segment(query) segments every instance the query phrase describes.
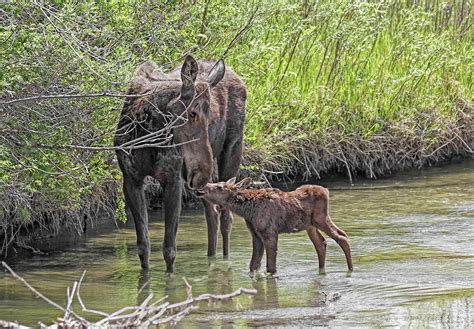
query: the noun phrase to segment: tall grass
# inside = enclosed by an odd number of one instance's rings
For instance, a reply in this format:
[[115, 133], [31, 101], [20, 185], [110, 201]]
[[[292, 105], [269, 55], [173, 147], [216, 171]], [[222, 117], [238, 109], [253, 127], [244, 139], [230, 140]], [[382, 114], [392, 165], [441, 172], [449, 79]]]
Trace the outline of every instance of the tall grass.
[[[406, 138], [406, 143], [423, 129], [427, 154], [444, 142], [446, 129], [458, 121], [460, 104], [472, 104], [473, 98], [474, 41], [472, 28], [473, 10], [469, 1], [455, 1], [444, 3], [437, 1], [422, 1], [357, 2], [351, 1], [304, 1], [296, 4], [292, 0], [264, 1], [263, 7], [271, 9], [265, 12], [266, 17], [231, 58], [241, 63], [241, 71], [245, 73], [247, 67], [253, 68], [245, 77], [249, 90], [249, 112], [246, 131], [246, 139], [250, 146], [260, 151], [266, 159], [289, 159], [295, 156], [295, 146], [306, 142], [315, 143], [336, 153], [338, 145], [354, 139], [367, 140], [389, 131], [395, 126], [402, 127], [399, 138]], [[363, 163], [353, 163], [353, 171], [363, 167]], [[300, 158], [290, 162], [294, 165], [303, 162]], [[381, 144], [376, 147], [388, 147]]]

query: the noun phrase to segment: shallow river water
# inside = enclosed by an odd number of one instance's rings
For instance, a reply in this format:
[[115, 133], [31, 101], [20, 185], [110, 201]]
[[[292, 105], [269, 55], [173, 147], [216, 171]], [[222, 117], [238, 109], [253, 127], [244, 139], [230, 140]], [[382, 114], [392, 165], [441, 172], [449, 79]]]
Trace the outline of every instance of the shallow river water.
[[[251, 252], [251, 241], [242, 218], [234, 218], [230, 259], [223, 258], [207, 259], [207, 232], [202, 211], [183, 211], [178, 232], [178, 254], [173, 275], [167, 275], [161, 253], [161, 244], [164, 226], [160, 211], [152, 216], [150, 230], [153, 252], [151, 260], [152, 270], [147, 276], [141, 273], [135, 249], [135, 233], [132, 227], [92, 237], [72, 248], [50, 255], [9, 261], [14, 270], [45, 295], [62, 305], [66, 304], [66, 288], [79, 278], [83, 270], [87, 271], [81, 290], [81, 297], [89, 308], [108, 312], [139, 303], [152, 292], [156, 299], [166, 296], [171, 303], [186, 299], [186, 288], [181, 277], [186, 277], [192, 286], [194, 295], [205, 293], [228, 293], [240, 287], [255, 288], [259, 293], [255, 296], [243, 296], [211, 305], [202, 302], [199, 309], [180, 322], [179, 327], [225, 327], [284, 326], [313, 327], [320, 326], [343, 327], [448, 327], [457, 328], [474, 326], [474, 162], [402, 174], [392, 178], [373, 181], [358, 181], [351, 187], [346, 181], [324, 182], [331, 190], [331, 216], [334, 222], [350, 235], [355, 271], [348, 274], [343, 252], [335, 242], [329, 239], [325, 274], [319, 274], [316, 253], [305, 232], [280, 236], [277, 264], [279, 278], [254, 280], [247, 273]], [[0, 319], [36, 326], [39, 320], [48, 324], [62, 314], [35, 296], [19, 282], [1, 270], [0, 275]], [[325, 302], [326, 295], [338, 297]]]

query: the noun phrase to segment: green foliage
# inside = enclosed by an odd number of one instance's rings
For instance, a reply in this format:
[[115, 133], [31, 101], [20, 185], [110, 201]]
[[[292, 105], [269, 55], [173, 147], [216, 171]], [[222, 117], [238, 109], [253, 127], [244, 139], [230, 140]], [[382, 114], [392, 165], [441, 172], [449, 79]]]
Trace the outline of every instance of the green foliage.
[[[336, 153], [340, 144], [352, 140], [356, 136], [366, 140], [400, 127], [407, 139], [423, 138], [428, 147], [436, 148], [446, 135], [442, 133], [460, 121], [459, 103], [473, 104], [473, 59], [472, 5], [467, 1], [424, 1], [423, 5], [409, 1], [393, 1], [383, 2], [266, 0], [262, 1], [196, 1], [139, 2], [129, 0], [87, 1], [14, 2], [0, 5], [4, 13], [0, 33], [0, 81], [1, 99], [19, 98], [36, 94], [94, 93], [104, 91], [123, 93], [137, 65], [147, 59], [154, 59], [165, 72], [178, 64], [186, 52], [198, 58], [217, 58], [226, 53], [226, 63], [240, 75], [248, 86], [248, 111], [245, 135], [246, 144], [264, 158], [276, 161], [286, 158], [296, 162], [304, 162], [294, 148], [314, 140]], [[0, 147], [0, 190], [13, 185], [33, 198], [38, 195], [52, 208], [80, 211], [101, 186], [120, 180], [120, 172], [113, 162], [114, 154], [110, 152], [88, 152], [59, 148], [37, 148], [38, 144], [63, 145], [110, 146], [123, 100], [118, 98], [44, 100], [0, 108], [0, 128], [3, 138]], [[124, 200], [119, 195], [117, 199], [117, 217], [124, 219]], [[259, 168], [256, 160], [246, 164], [245, 170]], [[239, 35], [254, 13], [250, 29]], [[238, 34], [238, 40], [230, 50], [229, 45]]]
[[115, 218], [125, 223], [127, 220], [125, 208], [125, 204], [124, 197], [123, 193], [119, 193], [117, 197], [116, 196], [116, 201]]

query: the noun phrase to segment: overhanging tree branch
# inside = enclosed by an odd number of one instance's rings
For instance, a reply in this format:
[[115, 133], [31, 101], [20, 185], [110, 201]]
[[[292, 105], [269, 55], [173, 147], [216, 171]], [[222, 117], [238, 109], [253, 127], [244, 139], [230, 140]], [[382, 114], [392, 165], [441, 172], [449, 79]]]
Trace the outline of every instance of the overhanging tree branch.
[[[45, 95], [29, 96], [29, 97], [14, 99], [6, 101], [0, 101], [0, 106], [7, 106], [25, 102], [26, 102], [55, 99], [63, 99], [86, 98], [111, 97], [122, 98], [135, 98], [147, 96], [154, 94], [154, 91], [142, 94], [122, 94], [112, 93], [105, 91], [99, 93], [79, 94], [67, 94]], [[1, 107], [0, 111], [2, 111]]]

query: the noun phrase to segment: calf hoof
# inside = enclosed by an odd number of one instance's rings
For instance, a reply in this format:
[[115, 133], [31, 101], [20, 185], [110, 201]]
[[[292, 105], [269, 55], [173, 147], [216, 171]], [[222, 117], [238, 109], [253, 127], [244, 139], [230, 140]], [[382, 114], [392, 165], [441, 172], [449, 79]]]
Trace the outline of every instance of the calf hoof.
[[278, 274], [277, 276], [276, 272], [267, 272], [266, 275], [267, 279], [278, 279]]
[[276, 270], [276, 268], [267, 268], [267, 276], [275, 276]]
[[325, 269], [326, 268], [319, 268], [319, 274], [321, 275], [326, 274]]

